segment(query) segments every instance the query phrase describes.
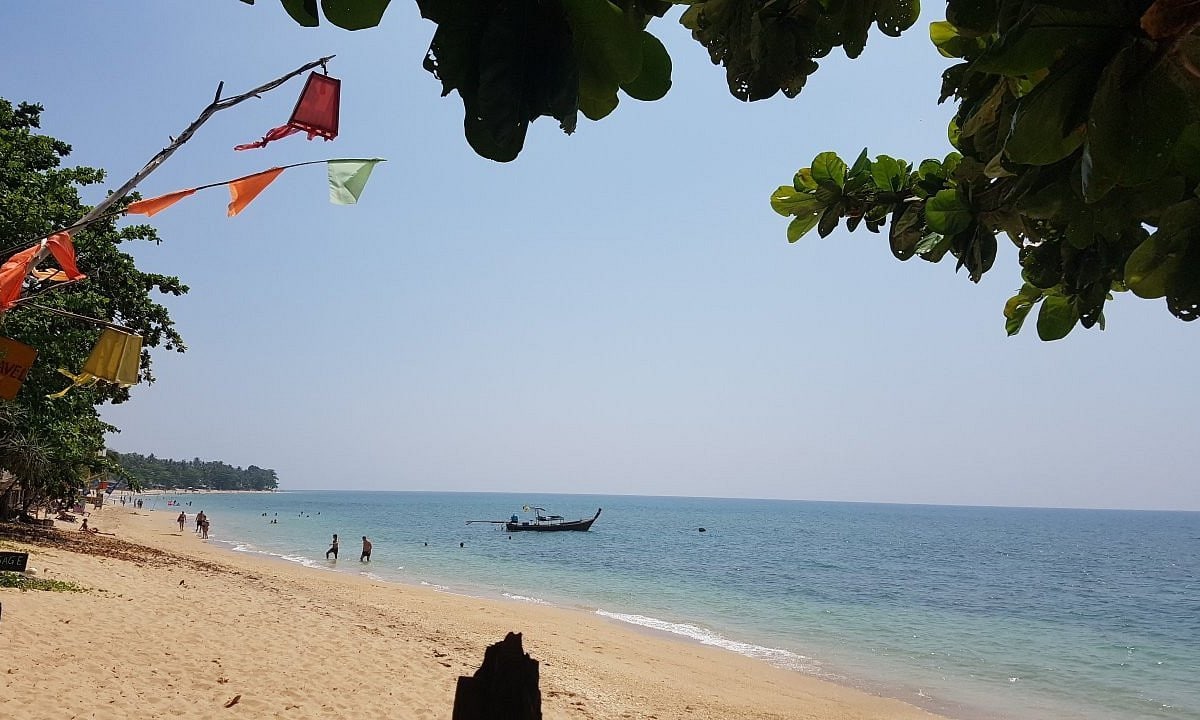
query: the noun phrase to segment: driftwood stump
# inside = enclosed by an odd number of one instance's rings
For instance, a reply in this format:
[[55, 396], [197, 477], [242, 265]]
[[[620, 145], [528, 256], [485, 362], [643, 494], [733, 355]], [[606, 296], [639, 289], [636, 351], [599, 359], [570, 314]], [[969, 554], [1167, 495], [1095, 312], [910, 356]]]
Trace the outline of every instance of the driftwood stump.
[[523, 651], [521, 634], [509, 632], [504, 640], [487, 647], [482, 665], [472, 676], [459, 676], [453, 710], [453, 720], [542, 720], [538, 662]]

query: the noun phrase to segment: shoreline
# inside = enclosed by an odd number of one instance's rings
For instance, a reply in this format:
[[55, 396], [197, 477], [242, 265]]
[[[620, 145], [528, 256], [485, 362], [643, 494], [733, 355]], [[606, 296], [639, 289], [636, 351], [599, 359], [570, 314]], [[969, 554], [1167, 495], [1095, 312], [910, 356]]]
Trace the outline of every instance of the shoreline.
[[[119, 671], [136, 676], [168, 696], [198, 708], [241, 692], [239, 704], [257, 716], [286, 711], [287, 717], [327, 717], [330, 710], [371, 717], [450, 717], [456, 676], [472, 674], [482, 660], [483, 650], [510, 630], [524, 633], [525, 650], [540, 662], [544, 713], [549, 717], [622, 718], [628, 717], [799, 718], [842, 720], [939, 717], [902, 701], [879, 697], [669, 633], [634, 626], [588, 611], [509, 598], [480, 598], [342, 572], [313, 572], [301, 564], [206, 542], [177, 531], [168, 514], [109, 505], [91, 516], [95, 526], [171, 559], [161, 571], [138, 561], [29, 547], [31, 563], [49, 579], [72, 580], [95, 590], [84, 594], [0, 591], [5, 608], [0, 637], [12, 635], [13, 656], [6, 674], [0, 709], [40, 696], [27, 694], [21, 684], [34, 678], [29, 691], [46, 694], [55, 677], [72, 677], [70, 687], [90, 689], [79, 702], [93, 711], [118, 706], [129, 694], [108, 681]], [[163, 697], [138, 692], [142, 718], [174, 714]], [[208, 655], [245, 670], [212, 686], [211, 667], [196, 659]], [[178, 663], [180, 654], [192, 668], [182, 676], [156, 666], [155, 657]], [[105, 662], [90, 660], [98, 640], [86, 638], [92, 628], [100, 628]], [[137, 600], [135, 613], [113, 617], [112, 611]], [[401, 702], [387, 687], [414, 686]], [[122, 629], [142, 628], [133, 642]], [[77, 538], [99, 544], [109, 536]], [[346, 698], [347, 681], [356, 689]], [[75, 527], [62, 523], [65, 535]]]

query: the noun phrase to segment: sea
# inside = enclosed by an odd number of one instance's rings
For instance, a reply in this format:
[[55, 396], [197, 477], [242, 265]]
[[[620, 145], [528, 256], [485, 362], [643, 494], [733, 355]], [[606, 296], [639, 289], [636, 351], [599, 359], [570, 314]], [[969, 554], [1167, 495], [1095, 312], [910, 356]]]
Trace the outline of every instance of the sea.
[[[1200, 513], [939, 506], [705, 498], [473, 493], [334, 491], [144, 496], [146, 507], [177, 512], [167, 501], [178, 500], [189, 515], [203, 509], [212, 521], [212, 543], [325, 571], [364, 574], [381, 581], [429, 587], [442, 592], [579, 609], [621, 623], [738, 653], [775, 666], [901, 700], [958, 720], [1073, 720], [1200, 719]], [[498, 525], [466, 521], [507, 519], [528, 504], [574, 520], [604, 510], [590, 532], [507, 533]], [[358, 562], [363, 534], [375, 545], [370, 565]], [[324, 559], [333, 532], [342, 540], [337, 562]], [[537, 628], [515, 628], [535, 637]]]

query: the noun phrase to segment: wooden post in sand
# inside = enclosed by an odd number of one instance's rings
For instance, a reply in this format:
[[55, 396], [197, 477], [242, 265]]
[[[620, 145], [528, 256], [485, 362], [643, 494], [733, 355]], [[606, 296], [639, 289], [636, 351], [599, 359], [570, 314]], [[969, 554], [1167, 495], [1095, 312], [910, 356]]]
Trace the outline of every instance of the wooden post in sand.
[[471, 676], [458, 677], [452, 720], [541, 720], [538, 662], [523, 651], [521, 634], [509, 632], [504, 640], [488, 647], [481, 667]]

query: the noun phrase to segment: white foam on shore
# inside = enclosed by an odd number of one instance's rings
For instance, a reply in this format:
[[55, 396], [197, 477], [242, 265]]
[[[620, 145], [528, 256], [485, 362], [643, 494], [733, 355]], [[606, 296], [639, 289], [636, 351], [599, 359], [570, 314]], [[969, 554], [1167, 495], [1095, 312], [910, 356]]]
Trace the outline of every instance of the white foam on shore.
[[[843, 677], [823, 669], [817, 660], [787, 650], [756, 645], [729, 639], [709, 629], [686, 623], [675, 623], [647, 616], [611, 612], [596, 608], [595, 614], [614, 620], [684, 637], [702, 644], [717, 647], [765, 662], [776, 667], [801, 672], [828, 680], [845, 681]], [[298, 555], [284, 554], [261, 550], [246, 542], [235, 543], [223, 541], [235, 551], [269, 556], [311, 568], [326, 571], [337, 571], [327, 563]], [[553, 603], [540, 598], [505, 592], [500, 592], [505, 599], [552, 607]], [[421, 580], [418, 584], [438, 592], [459, 595], [448, 586]], [[382, 582], [394, 582], [363, 570], [360, 574]]]
[[502, 591], [501, 595], [506, 598], [518, 601], [541, 605], [552, 605], [547, 601], [539, 598], [507, 593]]
[[233, 551], [267, 556], [299, 564], [305, 567], [321, 570], [330, 571], [336, 569], [329, 566], [326, 562], [322, 562], [303, 556], [278, 553], [256, 549], [254, 546], [248, 543], [232, 543], [228, 541], [217, 541], [223, 544], [231, 545]]
[[764, 661], [776, 667], [797, 671], [824, 678], [832, 678], [831, 674], [824, 671], [817, 660], [786, 650], [766, 647], [728, 639], [713, 631], [692, 624], [671, 622], [655, 618], [632, 614], [615, 613], [597, 608], [595, 614], [617, 621], [640, 626], [685, 637], [703, 644], [724, 649], [758, 660]]

